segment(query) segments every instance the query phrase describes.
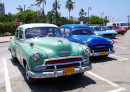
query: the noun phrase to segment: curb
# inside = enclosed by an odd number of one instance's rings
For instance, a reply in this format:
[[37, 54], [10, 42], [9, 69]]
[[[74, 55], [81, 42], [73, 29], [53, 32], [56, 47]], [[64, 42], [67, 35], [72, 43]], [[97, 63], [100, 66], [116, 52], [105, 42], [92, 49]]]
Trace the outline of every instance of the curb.
[[0, 42], [1, 43], [6, 43], [10, 41], [2, 41], [4, 42]]

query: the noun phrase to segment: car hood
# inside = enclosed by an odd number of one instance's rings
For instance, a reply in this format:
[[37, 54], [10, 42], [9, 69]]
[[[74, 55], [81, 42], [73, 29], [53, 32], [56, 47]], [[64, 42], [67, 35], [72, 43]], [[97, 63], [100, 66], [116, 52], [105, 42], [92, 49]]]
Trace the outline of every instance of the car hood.
[[48, 58], [52, 58], [62, 56], [63, 56], [78, 55], [78, 51], [73, 52], [72, 49], [71, 43], [72, 45], [72, 43], [66, 39], [65, 38], [57, 37], [40, 37], [38, 38], [27, 39], [26, 42], [26, 43], [31, 44], [29, 43], [34, 43], [34, 48], [40, 49], [41, 50], [45, 52], [48, 57]]
[[117, 34], [116, 30], [107, 30], [105, 31], [112, 32], [113, 32]]
[[82, 39], [82, 45], [86, 40], [89, 44], [89, 46], [97, 44], [109, 44], [109, 40], [111, 39], [107, 40], [109, 38], [100, 37], [102, 36], [92, 35], [74, 35], [76, 36], [71, 36], [72, 38], [76, 40], [77, 43], [79, 39]]
[[120, 31], [126, 31], [123, 29], [114, 29]]
[[100, 35], [105, 34], [115, 34], [115, 32], [109, 31], [96, 31], [93, 33], [96, 33]]

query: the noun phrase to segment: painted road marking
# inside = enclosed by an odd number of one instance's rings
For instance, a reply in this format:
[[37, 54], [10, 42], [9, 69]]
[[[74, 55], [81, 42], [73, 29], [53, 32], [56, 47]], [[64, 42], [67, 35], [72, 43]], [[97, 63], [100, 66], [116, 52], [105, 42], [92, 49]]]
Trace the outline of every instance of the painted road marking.
[[6, 86], [6, 92], [12, 92], [11, 89], [10, 82], [9, 78], [7, 65], [6, 60], [6, 58], [3, 59], [4, 69], [5, 78]]
[[[13, 92], [11, 90], [10, 82], [9, 78], [7, 65], [6, 60], [6, 58], [3, 59], [4, 69], [5, 76], [6, 88], [6, 92]], [[115, 87], [119, 87], [120, 86], [108, 80], [93, 73], [89, 71], [86, 72], [101, 80], [106, 82], [111, 85]], [[127, 89], [123, 88], [118, 88], [118, 89], [110, 91], [107, 92], [119, 92]], [[12, 84], [13, 84], [17, 81], [15, 81], [11, 83]], [[22, 79], [24, 78], [20, 78], [20, 80]], [[8, 57], [8, 59], [9, 59], [9, 58]]]
[[107, 92], [121, 92], [127, 89], [123, 88], [120, 88], [115, 90], [109, 91]]
[[109, 56], [115, 57], [118, 58], [119, 62], [120, 61], [128, 60], [128, 58], [122, 57], [115, 55], [110, 54]]
[[113, 86], [118, 87], [118, 85], [106, 79], [95, 74], [89, 71], [87, 71], [88, 73], [101, 80], [104, 81]]
[[[111, 85], [115, 87], [119, 87], [120, 86], [106, 79], [95, 74], [89, 71], [86, 72], [101, 80], [106, 82]], [[107, 92], [119, 92], [127, 89], [123, 88], [120, 88], [115, 90], [109, 91]]]

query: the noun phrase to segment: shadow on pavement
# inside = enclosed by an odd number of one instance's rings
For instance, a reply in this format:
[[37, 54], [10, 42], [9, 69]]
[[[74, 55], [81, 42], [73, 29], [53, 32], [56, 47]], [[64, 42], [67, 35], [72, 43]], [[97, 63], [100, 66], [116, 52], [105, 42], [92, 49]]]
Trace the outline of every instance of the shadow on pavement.
[[[94, 84], [96, 84], [96, 82], [92, 79], [84, 75], [83, 75], [79, 77], [73, 75], [71, 76], [67, 76], [55, 78], [38, 79], [34, 80], [36, 81], [35, 84], [31, 85], [27, 84], [26, 78], [25, 75], [25, 71], [23, 67], [21, 66], [19, 62], [13, 62], [11, 58], [12, 65], [13, 64], [14, 66], [18, 66], [17, 67], [21, 73], [22, 76], [24, 77], [25, 85], [29, 85], [28, 86], [32, 92], [51, 92], [49, 91], [53, 92], [57, 92], [66, 91], [75, 90], [79, 88], [84, 88], [89, 85]], [[22, 89], [22, 88], [23, 87], [19, 88]], [[15, 85], [17, 85], [16, 83]]]
[[93, 63], [100, 63], [109, 62], [114, 60], [118, 60], [117, 59], [110, 57], [103, 57], [99, 56], [101, 57], [90, 57], [90, 62]]

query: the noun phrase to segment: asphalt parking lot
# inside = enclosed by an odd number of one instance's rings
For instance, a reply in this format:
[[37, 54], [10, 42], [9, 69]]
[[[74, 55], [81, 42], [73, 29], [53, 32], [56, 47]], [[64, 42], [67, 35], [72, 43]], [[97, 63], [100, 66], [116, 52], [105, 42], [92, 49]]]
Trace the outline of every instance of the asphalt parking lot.
[[[36, 80], [36, 83], [33, 85], [28, 85], [25, 79], [25, 72], [21, 65], [17, 62], [17, 63], [12, 62], [12, 60], [10, 57], [9, 52], [6, 53], [6, 57], [1, 58], [1, 62], [0, 67], [1, 65], [0, 72], [0, 92], [45, 92], [59, 92], [63, 91], [74, 92], [129, 92], [130, 88], [130, 70], [130, 64], [129, 60], [130, 52], [129, 46], [130, 46], [129, 40], [130, 30], [128, 30], [128, 32], [124, 35], [118, 35], [116, 39], [112, 39], [115, 41], [114, 48], [114, 49], [116, 53], [114, 54], [109, 55], [107, 58], [90, 58], [93, 67], [91, 71], [85, 72], [83, 76], [79, 77], [73, 76], [69, 76], [56, 78], [42, 79]], [[1, 50], [3, 52], [8, 49], [2, 50], [2, 47]], [[6, 47], [8, 47], [6, 43]]]

